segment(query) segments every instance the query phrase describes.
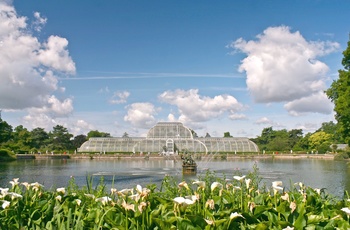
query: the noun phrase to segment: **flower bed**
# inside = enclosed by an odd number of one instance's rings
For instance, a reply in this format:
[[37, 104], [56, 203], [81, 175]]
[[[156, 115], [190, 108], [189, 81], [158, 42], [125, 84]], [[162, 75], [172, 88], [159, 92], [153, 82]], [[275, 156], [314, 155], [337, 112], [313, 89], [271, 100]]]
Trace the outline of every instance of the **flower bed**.
[[282, 182], [276, 181], [269, 187], [259, 185], [260, 179], [256, 171], [246, 175], [237, 175], [232, 178], [221, 178], [210, 172], [194, 181], [183, 181], [179, 183], [171, 177], [165, 177], [160, 187], [149, 185], [145, 188], [139, 185], [133, 187], [121, 189], [113, 186], [108, 192], [103, 181], [93, 189], [89, 181], [86, 187], [79, 188], [72, 179], [67, 187], [48, 190], [38, 183], [20, 182], [18, 178], [11, 180], [9, 188], [0, 188], [0, 229], [336, 229], [349, 229], [350, 202], [347, 195], [342, 199], [331, 196], [323, 190], [308, 187], [302, 183], [296, 183], [287, 191], [283, 186]]

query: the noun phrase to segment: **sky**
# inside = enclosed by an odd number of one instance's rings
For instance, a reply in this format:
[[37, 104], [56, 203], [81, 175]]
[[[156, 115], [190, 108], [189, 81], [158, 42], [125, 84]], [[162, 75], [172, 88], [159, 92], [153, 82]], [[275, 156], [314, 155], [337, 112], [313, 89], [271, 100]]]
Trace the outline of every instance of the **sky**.
[[291, 1], [269, 0], [265, 1], [255, 0], [218, 1], [202, 0], [156, 0], [152, 1], [108, 0], [101, 1], [79, 0], [42, 1], [36, 0], [0, 0], [0, 106], [2, 119], [14, 127], [22, 125], [29, 130], [40, 127], [49, 132], [55, 125], [62, 125], [75, 135], [86, 134], [92, 130], [109, 133], [116, 138], [127, 132], [131, 137], [143, 137], [158, 121], [177, 121], [192, 129], [200, 136], [222, 137], [228, 131], [232, 136], [253, 138], [260, 135], [264, 128], [271, 127], [275, 130], [302, 129], [304, 134], [317, 131], [324, 122], [334, 121], [333, 103], [328, 99], [324, 92], [337, 77], [341, 68], [342, 52], [346, 49], [350, 30], [349, 18], [350, 0], [299, 0]]

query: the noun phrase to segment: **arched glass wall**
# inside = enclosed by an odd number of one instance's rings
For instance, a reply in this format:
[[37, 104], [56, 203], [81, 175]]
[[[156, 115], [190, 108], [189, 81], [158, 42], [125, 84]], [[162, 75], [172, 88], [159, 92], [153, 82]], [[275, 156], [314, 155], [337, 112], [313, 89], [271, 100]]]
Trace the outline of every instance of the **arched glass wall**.
[[189, 129], [179, 122], [160, 122], [150, 129], [146, 138], [91, 138], [83, 144], [78, 150], [78, 152], [113, 152], [117, 153], [130, 152], [128, 153], [145, 152], [157, 153], [166, 152], [173, 152], [177, 150], [181, 151], [186, 150], [190, 152], [204, 153], [231, 152], [258, 152], [259, 150], [256, 144], [247, 138], [236, 138], [232, 137], [228, 138], [217, 138], [213, 137], [205, 138], [194, 138], [190, 129]]

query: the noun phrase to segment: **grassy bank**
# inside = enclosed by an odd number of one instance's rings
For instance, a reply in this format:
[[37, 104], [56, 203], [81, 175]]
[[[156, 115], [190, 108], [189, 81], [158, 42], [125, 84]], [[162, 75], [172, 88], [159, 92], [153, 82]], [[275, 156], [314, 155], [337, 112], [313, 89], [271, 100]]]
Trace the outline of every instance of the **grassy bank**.
[[135, 185], [128, 188], [119, 188], [114, 185], [107, 191], [103, 181], [96, 187], [92, 188], [92, 178], [87, 178], [87, 185], [79, 188], [72, 179], [67, 187], [48, 190], [36, 182], [32, 183], [22, 182], [18, 179], [12, 179], [10, 188], [1, 188], [0, 205], [0, 229], [207, 229], [346, 229], [350, 228], [349, 220], [350, 208], [349, 198], [347, 194], [343, 198], [335, 198], [321, 189], [308, 187], [302, 183], [293, 184], [287, 191], [279, 180], [267, 186], [261, 186], [258, 170], [255, 166], [253, 171], [247, 175], [236, 175], [231, 178], [219, 178], [213, 173], [208, 171], [206, 175], [195, 180], [178, 183], [171, 177], [165, 177], [160, 186], [152, 185], [143, 188], [139, 185]]

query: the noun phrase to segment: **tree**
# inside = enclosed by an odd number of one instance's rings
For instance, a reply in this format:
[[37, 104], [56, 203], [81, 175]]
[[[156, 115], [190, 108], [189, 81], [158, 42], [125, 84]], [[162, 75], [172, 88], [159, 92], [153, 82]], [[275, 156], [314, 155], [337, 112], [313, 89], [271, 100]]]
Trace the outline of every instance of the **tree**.
[[126, 132], [124, 132], [122, 136], [122, 138], [129, 138], [129, 134]]
[[30, 150], [32, 141], [31, 134], [27, 129], [22, 126], [24, 125], [19, 125], [14, 129], [12, 143], [13, 141], [13, 146], [16, 146], [15, 149], [23, 150], [28, 151]]
[[38, 150], [41, 149], [45, 148], [48, 145], [49, 141], [49, 134], [42, 128], [35, 128], [29, 133], [31, 133], [31, 137], [32, 141], [31, 143], [32, 147], [38, 149]]
[[212, 136], [207, 132], [205, 136], [205, 138], [210, 138]]
[[3, 142], [4, 143], [10, 140], [12, 136], [12, 126], [10, 125], [5, 121], [3, 121], [0, 117], [0, 146]]
[[227, 138], [232, 137], [230, 133], [231, 132], [224, 132], [224, 138]]
[[82, 134], [81, 135], [75, 136], [72, 142], [73, 147], [76, 149], [80, 147], [83, 143], [87, 141], [87, 136]]
[[71, 140], [71, 138], [74, 136], [68, 132], [67, 128], [64, 127], [60, 125], [55, 125], [57, 126], [53, 127], [53, 131], [50, 134], [50, 138], [52, 146], [53, 149], [58, 150], [68, 150], [73, 148]]
[[292, 149], [294, 149], [294, 147], [296, 144], [297, 143], [303, 138], [303, 133], [302, 129], [293, 129], [289, 131], [288, 130], [289, 140], [289, 147]]
[[332, 83], [330, 87], [326, 92], [327, 96], [334, 103], [335, 119], [337, 120], [339, 128], [339, 132], [347, 144], [350, 144], [350, 71], [350, 41], [349, 39], [347, 49], [343, 53], [344, 56], [342, 60], [342, 64], [344, 69], [338, 71], [340, 77]]
[[97, 130], [94, 130], [90, 131], [87, 135], [87, 137], [88, 139], [94, 137], [110, 137], [110, 134], [108, 133], [100, 132]]
[[309, 143], [311, 148], [315, 150], [322, 151], [319, 153], [323, 153], [327, 151], [330, 147], [330, 141], [332, 137], [332, 135], [322, 131], [320, 131], [312, 134], [309, 138]]

